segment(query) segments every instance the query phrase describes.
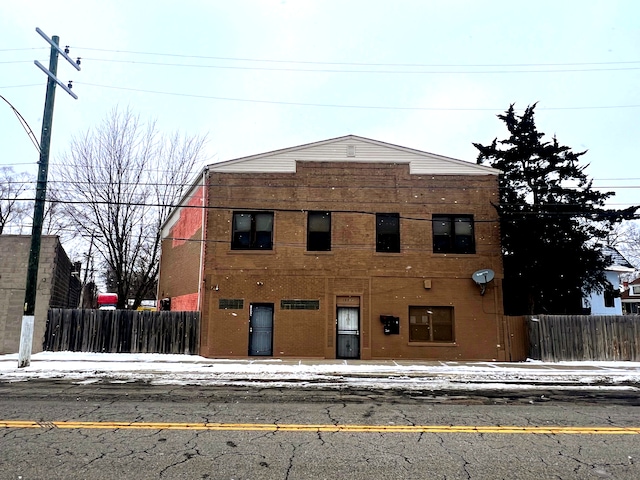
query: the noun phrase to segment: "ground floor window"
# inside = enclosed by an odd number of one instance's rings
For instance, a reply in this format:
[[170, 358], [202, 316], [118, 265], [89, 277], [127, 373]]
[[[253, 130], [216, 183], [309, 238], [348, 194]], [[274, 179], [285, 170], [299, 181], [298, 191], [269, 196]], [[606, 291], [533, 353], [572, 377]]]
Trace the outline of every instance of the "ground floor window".
[[453, 324], [454, 318], [453, 311], [453, 307], [425, 306], [409, 306], [409, 342], [454, 342], [454, 331]]

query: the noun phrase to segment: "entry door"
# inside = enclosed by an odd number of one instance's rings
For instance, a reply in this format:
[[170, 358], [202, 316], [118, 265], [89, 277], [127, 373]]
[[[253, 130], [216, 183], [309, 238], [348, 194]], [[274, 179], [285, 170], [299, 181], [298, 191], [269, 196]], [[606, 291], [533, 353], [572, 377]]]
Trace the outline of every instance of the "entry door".
[[249, 356], [272, 356], [273, 331], [273, 313], [274, 309], [273, 304], [252, 304], [251, 308], [249, 328]]
[[350, 359], [359, 359], [360, 353], [359, 311], [359, 307], [337, 307], [337, 358]]

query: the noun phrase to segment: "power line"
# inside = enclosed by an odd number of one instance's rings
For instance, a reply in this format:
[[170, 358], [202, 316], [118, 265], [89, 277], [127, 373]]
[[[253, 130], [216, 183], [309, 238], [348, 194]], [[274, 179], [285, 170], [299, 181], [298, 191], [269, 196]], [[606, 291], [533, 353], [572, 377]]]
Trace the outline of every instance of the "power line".
[[[291, 102], [268, 100], [247, 99], [234, 97], [226, 97], [159, 91], [133, 88], [80, 82], [75, 81], [74, 84], [81, 85], [142, 93], [146, 93], [181, 97], [250, 103], [311, 107], [332, 108], [346, 108], [376, 110], [427, 111], [487, 111], [494, 112], [503, 110], [499, 108], [478, 108], [464, 107], [460, 108], [440, 107], [406, 107], [361, 105], [335, 104], [325, 104], [301, 102]], [[631, 108], [639, 108], [640, 104], [634, 105], [591, 106], [577, 107], [537, 107], [537, 110], [575, 110], [598, 109]]]
[[109, 53], [123, 53], [139, 55], [159, 56], [215, 60], [272, 63], [306, 64], [323, 65], [369, 66], [402, 67], [515, 67], [548, 66], [575, 66], [598, 65], [609, 65], [640, 64], [640, 60], [628, 61], [584, 62], [546, 63], [494, 64], [440, 64], [418, 63], [381, 63], [347, 62], [311, 61], [299, 60], [265, 59], [237, 57], [207, 56], [138, 51], [105, 49], [74, 46], [74, 47], [82, 50], [106, 52]]
[[[227, 205], [223, 206], [215, 205], [188, 205], [172, 203], [134, 202], [125, 202], [98, 200], [66, 200], [51, 198], [47, 202], [68, 205], [109, 205], [135, 207], [145, 207], [193, 209], [236, 211], [292, 212], [317, 211], [322, 208], [284, 208], [252, 207]], [[506, 212], [513, 217], [532, 215], [548, 217], [565, 217], [569, 216], [580, 217], [597, 217], [599, 212], [579, 211], [548, 212], [538, 210], [534, 211], [524, 211]], [[333, 213], [341, 213], [374, 215], [380, 211], [329, 209]], [[455, 202], [444, 204], [440, 202], [416, 202], [416, 206], [433, 206], [438, 207], [461, 204]], [[583, 206], [583, 204], [544, 204], [539, 206], [543, 208], [549, 206], [561, 206], [570, 207]], [[501, 203], [499, 206], [534, 207], [530, 204], [513, 204]], [[409, 220], [430, 221], [433, 219], [405, 216], [399, 217]], [[474, 222], [498, 222], [498, 219], [484, 220], [478, 220], [474, 218]], [[23, 198], [18, 201], [34, 201], [34, 198]], [[608, 210], [600, 208], [600, 212], [608, 212]], [[635, 214], [633, 218], [640, 218], [640, 214]], [[379, 203], [378, 201], [360, 203]], [[1, 201], [10, 199], [0, 198]], [[326, 205], [329, 201], [323, 200]]]
[[[429, 185], [428, 183], [422, 186], [408, 185], [383, 185], [377, 184], [363, 185], [358, 188], [365, 188], [395, 190], [403, 190], [407, 189], [422, 190], [436, 190], [449, 189], [454, 188], [449, 185]], [[119, 181], [117, 185], [128, 186], [171, 186], [188, 188], [193, 187], [211, 186], [211, 185], [199, 183], [159, 182], [127, 182]], [[463, 192], [477, 190], [491, 190], [495, 188], [499, 190], [515, 190], [519, 187], [505, 186], [494, 187], [489, 185], [480, 185], [472, 187], [460, 187], [459, 191]], [[74, 180], [72, 185], [106, 186], [113, 185], [113, 182], [105, 181]], [[603, 189], [640, 189], [640, 184], [636, 185], [616, 185], [592, 186], [592, 189], [598, 190]], [[292, 185], [259, 185], [250, 188], [266, 188], [283, 189], [292, 188]], [[30, 185], [35, 184], [35, 180], [13, 180], [5, 183], [10, 184]], [[56, 184], [69, 185], [71, 182], [64, 180], [49, 180], [48, 184]], [[248, 188], [246, 185], [234, 184], [227, 184], [225, 188]], [[312, 189], [325, 189], [327, 186], [311, 185], [305, 185], [305, 188]], [[581, 190], [580, 186], [564, 186], [563, 190]], [[57, 191], [76, 191], [72, 189], [64, 190]], [[348, 186], [343, 186], [342, 188], [351, 188]], [[163, 172], [163, 170], [157, 170], [157, 172]]]
[[[419, 186], [413, 185], [400, 185], [396, 184], [390, 185], [376, 184], [364, 185], [358, 188], [370, 188], [394, 190], [416, 189], [421, 190], [431, 190], [452, 189], [451, 185], [431, 185], [427, 179], [424, 185]], [[134, 182], [118, 181], [118, 185], [127, 186], [135, 185], [138, 186], [172, 186], [186, 188], [208, 186], [212, 186], [208, 184], [185, 182], [186, 183], [153, 181], [144, 182], [138, 181]], [[508, 185], [495, 187], [491, 185], [478, 185], [470, 187], [461, 187], [457, 190], [463, 192], [477, 190], [490, 190], [496, 188], [499, 190], [515, 190], [520, 188]], [[592, 186], [591, 190], [612, 189], [640, 189], [640, 184], [634, 184], [632, 185], [606, 185]], [[72, 180], [73, 185], [106, 186], [114, 184], [109, 181]], [[292, 185], [259, 185], [251, 188], [266, 188], [283, 189], [292, 188]], [[5, 183], [10, 184], [31, 185], [35, 183], [35, 180], [12, 180]], [[52, 179], [47, 183], [54, 184], [69, 185], [70, 181]], [[241, 188], [246, 189], [247, 185], [233, 184], [227, 184], [226, 188]], [[579, 190], [583, 187], [571, 185], [561, 187], [565, 190]], [[306, 185], [305, 188], [314, 189], [322, 189], [326, 188], [325, 186], [313, 185]], [[102, 166], [92, 166], [92, 170], [109, 168]], [[153, 171], [161, 174], [168, 171], [158, 169]], [[609, 180], [615, 179], [603, 179], [593, 178], [592, 181]], [[187, 176], [194, 177], [197, 172], [191, 172]], [[63, 165], [73, 170], [74, 165]], [[60, 191], [76, 191], [72, 189], [67, 190], [57, 190]], [[342, 186], [342, 188], [351, 188], [348, 186]], [[640, 180], [631, 178], [627, 180]], [[210, 167], [216, 167], [213, 163]], [[54, 164], [58, 166], [63, 166], [60, 164]], [[335, 188], [341, 188], [339, 185]]]
[[1, 165], [0, 166], [9, 166], [14, 167], [12, 166], [27, 165], [35, 165], [38, 163], [36, 162], [14, 162], [12, 163], [4, 163]]
[[[515, 74], [548, 73], [558, 73], [587, 72], [640, 70], [640, 66], [634, 67], [600, 68], [575, 68], [536, 70], [537, 69], [523, 70], [410, 70], [374, 70], [342, 69], [320, 69], [268, 67], [220, 65], [155, 62], [128, 60], [85, 57], [82, 61], [87, 61], [132, 64], [151, 66], [180, 67], [183, 68], [203, 68], [237, 70], [265, 71], [288, 72], [311, 73], [338, 73], [361, 74], [393, 74], [412, 75], [416, 74], [425, 75], [434, 75], [445, 74], [449, 75], [458, 74]], [[21, 63], [19, 61], [6, 63]]]
[[[442, 107], [411, 107], [377, 106], [339, 104], [327, 104], [300, 102], [295, 102], [277, 101], [203, 95], [141, 89], [109, 85], [87, 83], [75, 81], [74, 84], [78, 85], [151, 94], [223, 101], [264, 104], [298, 106], [307, 107], [361, 109], [380, 110], [417, 111], [438, 111], [453, 112], [484, 111], [493, 112], [502, 111], [504, 107], [480, 108], [464, 107], [460, 108]], [[630, 104], [628, 105], [612, 105], [590, 106], [564, 107], [537, 107], [537, 111], [587, 110], [599, 110], [616, 109], [639, 108], [640, 104]], [[14, 85], [0, 86], [0, 89], [5, 89], [31, 87], [40, 87], [42, 84], [25, 84], [21, 85]], [[515, 111], [524, 111], [523, 107]]]
[[14, 113], [18, 119], [29, 138], [36, 148], [39, 153], [41, 150], [40, 145], [36, 137], [28, 123], [21, 114], [4, 96], [0, 95], [0, 99], [7, 103]]
[[[231, 239], [215, 239], [189, 238], [169, 236], [160, 238], [163, 240], [188, 242], [193, 243], [201, 243], [231, 245]], [[332, 242], [332, 249], [338, 250], [343, 248], [347, 248], [351, 250], [372, 250], [375, 246], [374, 244], [364, 243], [342, 243]], [[423, 243], [403, 243], [402, 248], [404, 252], [430, 250], [430, 241]], [[277, 241], [273, 240], [273, 247], [306, 247], [306, 241], [297, 242]], [[480, 244], [476, 243], [476, 252], [493, 247], [498, 244], [490, 242], [483, 242]], [[56, 232], [72, 234], [77, 234], [78, 230], [74, 228], [58, 228]], [[136, 237], [145, 240], [155, 240], [157, 237], [153, 235], [141, 235]], [[100, 234], [96, 234], [94, 238], [105, 238]], [[84, 234], [83, 237], [90, 237], [90, 234]], [[26, 229], [28, 225], [25, 225], [21, 228]]]
[[37, 50], [44, 50], [47, 48], [45, 47], [27, 47], [25, 48], [12, 48], [0, 49], [0, 52], [15, 51]]
[[623, 181], [640, 180], [640, 178], [638, 177], [632, 178], [634, 177], [629, 177], [625, 178], [608, 178], [592, 179], [595, 181]]
[[21, 85], [14, 85], [0, 86], [0, 89], [19, 88], [28, 87], [33, 87], [37, 86], [41, 88], [42, 84], [23, 84]]

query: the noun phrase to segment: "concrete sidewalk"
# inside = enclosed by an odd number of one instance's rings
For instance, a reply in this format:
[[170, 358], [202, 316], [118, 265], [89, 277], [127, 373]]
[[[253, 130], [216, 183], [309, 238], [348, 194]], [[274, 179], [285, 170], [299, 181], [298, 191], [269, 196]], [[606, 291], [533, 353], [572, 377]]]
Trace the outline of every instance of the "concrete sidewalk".
[[42, 352], [32, 356], [31, 366], [17, 369], [17, 354], [0, 356], [0, 381], [8, 382], [25, 381], [33, 379], [67, 379], [73, 382], [145, 382], [159, 384], [210, 385], [239, 385], [248, 387], [343, 388], [356, 388], [418, 390], [536, 389], [577, 390], [622, 390], [640, 393], [640, 362], [574, 362], [546, 363], [533, 361], [516, 363], [395, 360], [347, 360], [258, 358], [254, 359], [212, 359], [196, 356], [148, 354], [106, 354], [79, 352]]

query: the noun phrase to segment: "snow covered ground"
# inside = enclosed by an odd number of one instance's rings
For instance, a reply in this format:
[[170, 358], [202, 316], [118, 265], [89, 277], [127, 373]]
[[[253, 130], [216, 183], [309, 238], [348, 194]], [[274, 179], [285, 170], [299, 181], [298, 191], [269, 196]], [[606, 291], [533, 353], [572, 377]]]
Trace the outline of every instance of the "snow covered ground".
[[454, 362], [394, 360], [371, 361], [343, 360], [240, 359], [210, 359], [198, 356], [150, 354], [110, 354], [79, 352], [43, 352], [32, 355], [30, 367], [18, 369], [18, 354], [0, 355], [0, 381], [20, 382], [35, 379], [67, 379], [77, 383], [143, 381], [156, 384], [229, 385], [272, 387], [341, 388], [351, 387], [412, 390], [436, 390], [440, 389], [471, 390], [480, 388], [501, 389], [526, 389], [537, 388], [640, 391], [640, 362], [570, 362], [548, 363], [533, 361], [517, 363], [485, 362]]

